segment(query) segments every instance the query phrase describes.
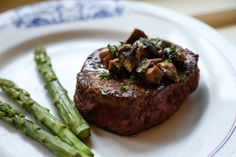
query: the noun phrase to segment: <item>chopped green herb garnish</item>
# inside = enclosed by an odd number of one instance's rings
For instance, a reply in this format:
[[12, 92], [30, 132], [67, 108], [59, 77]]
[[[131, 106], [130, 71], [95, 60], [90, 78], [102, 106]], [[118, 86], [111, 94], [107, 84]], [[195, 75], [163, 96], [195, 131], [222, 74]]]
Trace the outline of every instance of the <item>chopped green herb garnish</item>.
[[184, 83], [188, 80], [188, 76], [184, 75], [182, 77], [181, 75], [180, 81]]
[[168, 47], [169, 48], [166, 48], [163, 50], [169, 54], [171, 53], [171, 49]]
[[143, 68], [139, 71], [142, 73], [144, 73], [148, 71], [148, 67], [144, 67], [146, 68]]
[[172, 51], [170, 52], [175, 52], [176, 50], [176, 45], [171, 45], [170, 50]]
[[179, 56], [180, 56], [184, 53], [179, 51], [177, 54]]
[[163, 50], [169, 54], [167, 55], [169, 55], [174, 52], [176, 51], [176, 46], [175, 45], [171, 45], [171, 47], [168, 47]]
[[166, 59], [167, 62], [172, 63], [172, 59], [168, 58], [170, 59]]
[[149, 58], [142, 58], [144, 59], [142, 60], [146, 62], [148, 59]]
[[105, 79], [110, 79], [111, 78], [110, 73], [101, 73], [100, 76], [100, 78]]
[[136, 80], [135, 82], [136, 77], [133, 73], [130, 77], [129, 83], [131, 84], [135, 84]]
[[109, 44], [108, 43], [107, 47], [109, 51], [112, 55], [113, 56], [115, 56], [116, 52], [116, 47]]
[[119, 41], [121, 47], [122, 46], [126, 43], [123, 41]]
[[119, 88], [123, 91], [127, 91], [129, 88], [129, 86], [122, 86]]
[[156, 44], [160, 41], [162, 41], [158, 38], [151, 38], [153, 39], [149, 39], [149, 41], [155, 44]]

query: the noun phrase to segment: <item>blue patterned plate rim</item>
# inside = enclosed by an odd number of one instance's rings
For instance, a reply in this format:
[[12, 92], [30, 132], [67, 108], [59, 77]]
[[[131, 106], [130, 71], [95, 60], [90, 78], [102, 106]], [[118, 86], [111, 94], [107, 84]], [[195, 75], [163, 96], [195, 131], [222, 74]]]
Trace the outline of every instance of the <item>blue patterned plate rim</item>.
[[2, 21], [0, 25], [0, 30], [6, 28], [27, 28], [43, 26], [64, 23], [78, 22], [78, 21], [94, 19], [111, 17], [123, 15], [122, 14], [124, 10], [124, 6], [118, 1], [107, 1], [109, 0], [101, 1], [92, 1], [71, 0], [67, 1], [52, 1], [44, 2], [28, 5], [11, 10], [4, 13], [0, 14], [0, 21]]

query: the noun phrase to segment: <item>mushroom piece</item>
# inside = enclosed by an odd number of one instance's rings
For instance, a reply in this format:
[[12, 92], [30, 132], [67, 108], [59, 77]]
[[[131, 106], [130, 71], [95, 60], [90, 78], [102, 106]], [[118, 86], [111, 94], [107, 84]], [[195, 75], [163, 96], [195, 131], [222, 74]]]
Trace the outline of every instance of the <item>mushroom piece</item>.
[[[141, 44], [142, 42], [142, 47], [145, 48], [146, 52], [145, 57], [150, 58], [154, 58], [159, 57], [158, 52], [160, 49], [161, 51], [161, 47], [159, 45], [158, 47], [158, 42], [160, 42], [160, 40], [158, 39], [153, 39], [155, 38], [149, 39], [145, 38], [141, 38], [138, 40]], [[139, 45], [141, 45], [140, 43]]]
[[148, 54], [148, 52], [146, 48], [147, 48], [145, 44], [144, 46], [144, 43], [142, 41], [143, 38], [138, 39], [140, 40], [134, 41], [136, 42], [132, 45], [136, 45], [138, 47], [137, 50], [136, 55], [136, 59], [140, 60], [138, 61], [141, 62], [141, 58], [144, 56], [147, 56]]
[[118, 52], [124, 51], [130, 49], [131, 49], [132, 45], [130, 44], [126, 44], [122, 45], [119, 49], [118, 47]]
[[157, 66], [164, 72], [164, 76], [165, 76], [176, 82], [180, 81], [179, 80], [177, 73], [177, 70], [173, 63], [172, 63], [167, 60], [164, 61], [157, 64]]
[[115, 58], [115, 59], [109, 61], [109, 65], [108, 70], [111, 71], [115, 70], [115, 69], [119, 68], [119, 64], [120, 64], [119, 58]]
[[176, 60], [182, 62], [186, 61], [187, 59], [186, 53], [184, 52], [178, 52], [177, 55]]
[[131, 73], [134, 68], [134, 64], [132, 64], [132, 62], [128, 60], [124, 60], [123, 62], [123, 66]]
[[119, 58], [123, 66], [124, 67], [131, 73], [139, 64], [141, 61], [141, 59], [144, 53], [145, 53], [145, 49], [143, 47], [139, 47], [137, 43], [135, 42], [130, 49], [124, 50], [126, 51], [119, 52]]
[[133, 44], [134, 42], [142, 37], [143, 38], [147, 38], [147, 36], [144, 32], [139, 29], [135, 28], [128, 38], [125, 43], [129, 44]]
[[155, 84], [160, 84], [162, 78], [164, 74], [163, 71], [161, 71], [155, 64], [154, 66], [148, 69], [147, 71], [144, 75], [145, 82], [146, 81], [148, 82], [146, 83]]
[[99, 56], [100, 56], [102, 64], [107, 68], [109, 67], [109, 61], [112, 60], [112, 55], [108, 49], [107, 48], [103, 48], [105, 49], [100, 50]]
[[147, 71], [149, 67], [154, 65], [164, 60], [161, 58], [155, 58], [153, 59], [143, 59], [139, 64], [138, 68], [136, 70], [137, 73], [143, 73]]
[[174, 61], [184, 62], [187, 58], [186, 55], [186, 53], [182, 51], [178, 51], [174, 52], [167, 56]]

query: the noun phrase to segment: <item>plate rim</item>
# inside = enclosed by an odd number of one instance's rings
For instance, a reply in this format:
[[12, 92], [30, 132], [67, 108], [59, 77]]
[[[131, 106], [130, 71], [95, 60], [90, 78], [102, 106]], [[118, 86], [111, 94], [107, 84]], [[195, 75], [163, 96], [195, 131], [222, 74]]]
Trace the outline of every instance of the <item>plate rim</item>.
[[[147, 7], [154, 8], [158, 9], [161, 12], [170, 13], [164, 17], [168, 17], [169, 20], [176, 22], [179, 24], [178, 19], [184, 19], [192, 22], [188, 22], [193, 24], [189, 25], [186, 25], [190, 28], [196, 30], [202, 30], [201, 34], [208, 40], [210, 35], [211, 36], [217, 40], [210, 42], [214, 45], [216, 45], [216, 41], [221, 41], [222, 45], [227, 45], [224, 47], [229, 47], [227, 48], [232, 50], [231, 51], [236, 50], [235, 47], [215, 30], [211, 27], [193, 18], [183, 14], [179, 13], [176, 12], [163, 7], [158, 6], [154, 6], [150, 4], [142, 2], [130, 1], [122, 1], [112, 0], [112, 3], [121, 2], [121, 4], [127, 4], [131, 3], [136, 4], [143, 5]], [[223, 147], [225, 145], [235, 132], [236, 128], [236, 116], [232, 124], [231, 128], [228, 133], [225, 137], [218, 145], [208, 156], [213, 156], [217, 154]], [[229, 58], [229, 54], [221, 53], [222, 51], [220, 48], [219, 53], [224, 59], [225, 64], [228, 66], [233, 78], [234, 82], [235, 86], [236, 84], [236, 71]], [[59, 3], [59, 1], [53, 0], [54, 1], [40, 2], [39, 2], [19, 7], [4, 12], [0, 14], [0, 20], [3, 15], [6, 16], [15, 10], [20, 10], [25, 8], [30, 7], [33, 5], [45, 4], [45, 5], [49, 3]], [[174, 14], [177, 15], [175, 20], [169, 16]], [[148, 14], [155, 17], [157, 12], [153, 12], [153, 14], [151, 14], [147, 11]], [[141, 8], [136, 8], [137, 11]], [[69, 0], [72, 1], [77, 1], [75, 0]], [[0, 26], [0, 30], [1, 32], [1, 28]]]

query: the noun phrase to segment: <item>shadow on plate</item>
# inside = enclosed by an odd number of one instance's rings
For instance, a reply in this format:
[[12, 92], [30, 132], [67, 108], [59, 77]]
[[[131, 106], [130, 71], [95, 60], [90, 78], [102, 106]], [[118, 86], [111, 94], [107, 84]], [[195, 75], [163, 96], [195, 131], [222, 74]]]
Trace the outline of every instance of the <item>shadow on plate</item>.
[[[93, 133], [102, 138], [106, 136], [106, 139], [109, 138], [113, 140], [115, 145], [118, 145], [124, 149], [126, 149], [129, 151], [141, 152], [141, 153], [152, 150], [167, 146], [172, 144], [177, 143], [183, 140], [189, 136], [191, 136], [191, 134], [200, 122], [201, 118], [208, 106], [210, 100], [209, 95], [209, 91], [207, 85], [203, 82], [201, 82], [197, 90], [188, 97], [187, 99], [177, 112], [172, 115], [169, 119], [158, 126], [147, 130], [137, 135], [130, 137], [126, 137], [115, 135], [111, 133], [106, 132], [96, 128], [93, 129]], [[92, 146], [92, 142], [88, 143]]]

